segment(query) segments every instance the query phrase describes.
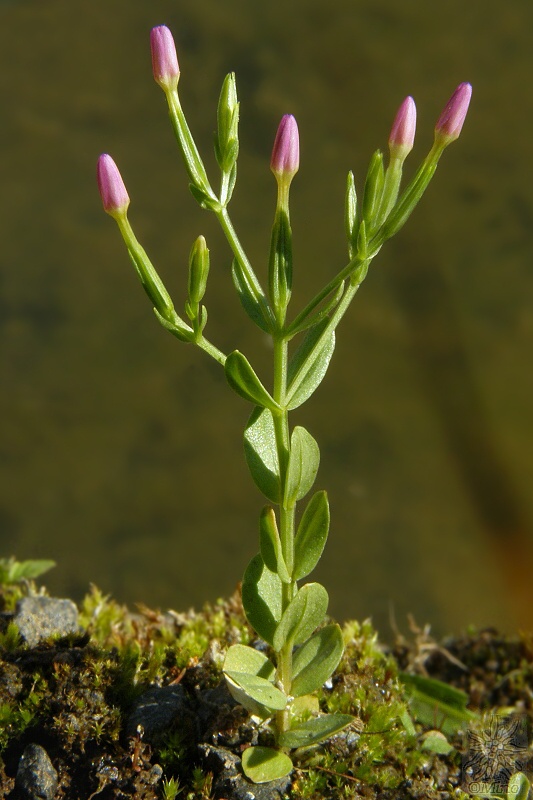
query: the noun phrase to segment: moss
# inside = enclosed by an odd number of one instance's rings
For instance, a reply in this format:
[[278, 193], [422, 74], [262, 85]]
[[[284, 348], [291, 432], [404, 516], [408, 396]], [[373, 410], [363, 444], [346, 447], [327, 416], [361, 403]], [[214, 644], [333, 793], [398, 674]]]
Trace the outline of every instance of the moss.
[[[0, 681], [0, 779], [6, 792], [11, 789], [20, 755], [29, 741], [40, 743], [47, 749], [60, 775], [59, 800], [99, 793], [106, 798], [122, 797], [209, 800], [213, 795], [213, 776], [198, 767], [193, 737], [178, 723], [156, 742], [145, 742], [141, 735], [125, 738], [125, 722], [137, 697], [150, 687], [181, 683], [192, 699], [220, 683], [223, 654], [229, 644], [250, 642], [252, 633], [244, 618], [238, 595], [205, 607], [201, 612], [165, 613], [140, 606], [133, 612], [93, 587], [81, 605], [80, 620], [87, 633], [29, 648], [21, 645], [15, 626], [6, 624], [0, 635], [1, 676]], [[469, 633], [443, 645], [422, 643], [417, 634], [411, 642], [399, 641], [392, 651], [382, 647], [370, 622], [348, 622], [343, 629], [346, 651], [333, 680], [320, 691], [318, 699], [322, 711], [353, 714], [355, 723], [320, 747], [297, 752], [290, 798], [312, 800], [351, 798], [415, 798], [468, 797], [460, 790], [460, 739], [452, 739], [450, 748], [442, 735], [428, 734], [427, 728], [414, 720], [398, 671], [413, 669], [467, 691], [471, 708], [520, 710], [533, 718], [531, 690], [533, 659], [532, 639], [508, 640], [492, 632]], [[222, 706], [208, 733], [220, 736], [237, 755], [250, 739], [253, 729], [237, 710]], [[7, 608], [29, 588], [28, 583], [0, 588], [0, 605]]]

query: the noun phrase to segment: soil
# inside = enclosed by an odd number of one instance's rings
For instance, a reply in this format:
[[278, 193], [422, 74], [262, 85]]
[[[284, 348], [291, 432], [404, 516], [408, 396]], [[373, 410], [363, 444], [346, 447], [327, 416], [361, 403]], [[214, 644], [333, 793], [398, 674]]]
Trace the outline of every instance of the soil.
[[[141, 606], [132, 611], [113, 602], [93, 588], [80, 607], [78, 624], [65, 635], [49, 635], [31, 646], [24, 641], [16, 624], [17, 607], [23, 597], [47, 594], [30, 582], [1, 589], [2, 629], [0, 640], [0, 784], [5, 798], [152, 800], [166, 798], [245, 800], [348, 798], [380, 799], [421, 798], [440, 800], [471, 797], [465, 785], [465, 763], [482, 775], [482, 746], [508, 734], [507, 761], [489, 775], [493, 781], [505, 781], [518, 769], [531, 776], [533, 758], [528, 744], [533, 718], [533, 636], [504, 637], [493, 630], [472, 631], [441, 643], [433, 640], [429, 631], [411, 623], [409, 637], [399, 636], [390, 648], [381, 645], [370, 623], [345, 623], [346, 653], [337, 672], [319, 695], [320, 709], [354, 714], [355, 724], [325, 744], [293, 755], [296, 768], [288, 781], [254, 786], [245, 779], [240, 770], [240, 754], [250, 744], [269, 743], [269, 729], [259, 729], [227, 692], [220, 672], [225, 647], [239, 641], [258, 646], [244, 617], [238, 594], [194, 613], [159, 612]], [[450, 710], [449, 703], [463, 695], [446, 695], [451, 686], [465, 693], [463, 701]]]

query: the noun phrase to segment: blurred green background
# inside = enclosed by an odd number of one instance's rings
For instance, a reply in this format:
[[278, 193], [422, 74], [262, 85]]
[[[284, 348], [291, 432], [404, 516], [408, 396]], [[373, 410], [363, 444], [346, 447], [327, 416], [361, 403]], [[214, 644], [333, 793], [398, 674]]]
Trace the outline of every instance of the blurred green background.
[[250, 408], [228, 389], [219, 366], [190, 346], [181, 345], [158, 326], [138, 283], [113, 222], [103, 213], [94, 180], [98, 153], [108, 151], [119, 164], [131, 197], [130, 220], [180, 308], [185, 300], [187, 256], [194, 238], [204, 232], [211, 250], [208, 337], [226, 352], [239, 347], [267, 379], [270, 351], [239, 307], [229, 276], [230, 254], [211, 217], [194, 204], [168, 122], [163, 94], [151, 78], [149, 29], [164, 22], [175, 32], [181, 69], [180, 94], [193, 131], [213, 176], [212, 138], [218, 94], [225, 72], [236, 70], [241, 106], [241, 158], [231, 214], [257, 271], [264, 276], [275, 192], [268, 162], [280, 115], [294, 112], [301, 128], [301, 168], [291, 191], [295, 257], [295, 310], [346, 262], [343, 226], [345, 172], [353, 168], [360, 191], [370, 154], [385, 145], [396, 109], [408, 93], [418, 106], [417, 144], [405, 167], [408, 176], [429, 149], [436, 117], [456, 85], [466, 79], [475, 86], [472, 107], [460, 140], [446, 151], [430, 188], [408, 225], [380, 254], [342, 326], [327, 380], [293, 420], [307, 426], [321, 445], [322, 461], [316, 488], [327, 488], [333, 512], [330, 539], [316, 576], [330, 590], [331, 612], [339, 618], [372, 616], [388, 639], [390, 608], [404, 631], [408, 611], [439, 634], [488, 623], [509, 630], [528, 624], [531, 577], [533, 442], [533, 214], [531, 185], [533, 110], [533, 6], [530, 2], [385, 0], [180, 0], [96, 0], [81, 4], [68, 0], [0, 0], [0, 232], [1, 439], [0, 444], [0, 555], [54, 558], [59, 564], [46, 581], [53, 592], [81, 597], [92, 581], [120, 600], [184, 609], [232, 592], [257, 544], [257, 520], [262, 501], [245, 467], [240, 437]]

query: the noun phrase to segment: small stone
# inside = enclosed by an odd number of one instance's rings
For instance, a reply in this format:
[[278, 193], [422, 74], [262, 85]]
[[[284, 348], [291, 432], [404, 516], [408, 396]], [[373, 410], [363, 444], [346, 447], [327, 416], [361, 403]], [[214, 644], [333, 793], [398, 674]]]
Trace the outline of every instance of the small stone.
[[52, 800], [56, 792], [58, 784], [58, 776], [45, 749], [37, 744], [29, 744], [25, 749], [18, 766], [15, 785], [18, 790], [26, 800]]
[[79, 631], [78, 620], [78, 612], [75, 604], [70, 599], [62, 599], [39, 596], [30, 596], [22, 599], [17, 603], [16, 609], [13, 619], [17, 626], [21, 636], [30, 647], [34, 647], [40, 642], [47, 639], [51, 636], [65, 636]]
[[143, 740], [150, 742], [176, 724], [190, 735], [197, 735], [197, 722], [192, 710], [190, 701], [184, 687], [178, 684], [164, 687], [154, 687], [145, 692], [137, 701], [126, 723], [126, 733], [129, 737], [138, 735], [141, 729]]

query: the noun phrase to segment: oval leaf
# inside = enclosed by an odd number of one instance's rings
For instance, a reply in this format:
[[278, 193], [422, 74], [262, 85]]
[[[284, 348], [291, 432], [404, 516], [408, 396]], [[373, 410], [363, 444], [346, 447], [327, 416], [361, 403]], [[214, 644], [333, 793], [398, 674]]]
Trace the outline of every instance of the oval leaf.
[[261, 677], [268, 680], [273, 681], [275, 676], [275, 667], [267, 656], [254, 648], [240, 644], [229, 646], [223, 665], [223, 671], [236, 673], [240, 672]]
[[290, 577], [283, 557], [281, 543], [276, 521], [275, 513], [272, 508], [267, 506], [262, 511], [260, 519], [260, 545], [261, 555], [267, 568], [276, 573], [284, 583], [290, 583]]
[[237, 350], [235, 350], [227, 356], [224, 367], [227, 380], [229, 384], [239, 396], [259, 406], [279, 411], [280, 407], [274, 400], [262, 384], [252, 367], [244, 355]]
[[268, 569], [260, 555], [256, 555], [250, 562], [244, 574], [242, 588], [242, 598], [243, 606], [248, 622], [261, 637], [271, 645], [282, 614], [282, 583], [278, 575]]
[[318, 470], [320, 459], [320, 452], [317, 442], [307, 430], [300, 426], [296, 426], [292, 434], [285, 493], [285, 505], [290, 507], [305, 496], [313, 485]]
[[255, 675], [250, 675], [240, 672], [225, 671], [225, 675], [239, 687], [244, 691], [247, 696], [266, 708], [272, 710], [283, 710], [286, 706], [288, 697], [269, 681]]
[[303, 586], [297, 593], [285, 610], [273, 637], [273, 647], [278, 653], [287, 643], [296, 644], [303, 643], [323, 620], [326, 613], [329, 599], [328, 594], [324, 587], [318, 583], [310, 583]]
[[256, 783], [265, 783], [282, 778], [290, 774], [293, 768], [292, 761], [286, 754], [268, 747], [253, 746], [246, 749], [242, 755], [242, 765], [243, 771], [247, 778]]
[[281, 496], [280, 483], [280, 472], [275, 435], [274, 423], [271, 411], [267, 409], [256, 408], [252, 414], [247, 424], [244, 435], [244, 445], [245, 457], [253, 479], [260, 490], [270, 501], [279, 505]]
[[294, 579], [299, 580], [307, 575], [314, 569], [322, 554], [328, 535], [330, 519], [329, 506], [326, 491], [321, 491], [313, 495], [306, 508], [299, 524], [295, 541]]
[[279, 737], [279, 744], [283, 747], [295, 748], [308, 746], [317, 743], [334, 735], [346, 727], [353, 722], [354, 717], [350, 715], [340, 714], [329, 714], [323, 716], [308, 720], [283, 733]]
[[290, 362], [288, 372], [288, 385], [286, 406], [289, 410], [297, 407], [307, 400], [323, 380], [333, 353], [335, 344], [335, 331], [325, 332], [329, 324], [329, 317], [325, 319], [310, 328]]
[[296, 651], [293, 661], [293, 680], [291, 686], [291, 695], [298, 697], [311, 693], [322, 687], [326, 680], [333, 674], [339, 663], [344, 650], [344, 645], [340, 626], [333, 624], [323, 628], [310, 638]]

